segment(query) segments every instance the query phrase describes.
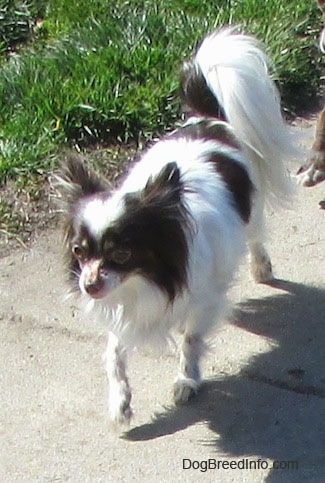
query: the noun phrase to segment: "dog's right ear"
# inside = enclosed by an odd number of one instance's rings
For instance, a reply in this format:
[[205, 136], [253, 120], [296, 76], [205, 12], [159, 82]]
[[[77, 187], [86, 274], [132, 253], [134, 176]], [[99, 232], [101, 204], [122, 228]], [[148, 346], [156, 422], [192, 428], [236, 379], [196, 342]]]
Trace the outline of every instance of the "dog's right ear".
[[65, 159], [62, 163], [58, 173], [55, 177], [55, 181], [54, 185], [60, 195], [61, 201], [69, 205], [73, 204], [81, 198], [85, 196], [94, 194], [100, 192], [105, 191], [110, 188], [107, 183], [103, 181], [94, 173], [89, 170], [79, 156], [70, 154]]

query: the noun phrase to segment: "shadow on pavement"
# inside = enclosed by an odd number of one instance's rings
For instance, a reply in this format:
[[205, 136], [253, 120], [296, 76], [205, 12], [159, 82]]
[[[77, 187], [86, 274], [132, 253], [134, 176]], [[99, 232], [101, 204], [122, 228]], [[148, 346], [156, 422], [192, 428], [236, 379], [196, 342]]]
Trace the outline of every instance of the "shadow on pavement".
[[239, 374], [220, 377], [206, 381], [197, 397], [181, 408], [166, 408], [149, 423], [132, 429], [123, 434], [123, 438], [133, 441], [146, 441], [180, 431], [198, 422], [205, 422], [213, 434], [211, 439], [201, 443], [214, 448], [226, 458], [233, 457], [238, 458], [252, 455], [252, 459], [260, 458], [281, 461], [298, 461], [298, 470], [286, 471], [272, 470], [266, 481], [275, 482], [325, 481], [325, 289], [278, 280], [271, 284], [282, 292], [262, 299], [250, 299], [238, 305], [234, 315], [235, 325], [250, 332], [269, 339], [275, 344], [272, 351], [253, 356]]

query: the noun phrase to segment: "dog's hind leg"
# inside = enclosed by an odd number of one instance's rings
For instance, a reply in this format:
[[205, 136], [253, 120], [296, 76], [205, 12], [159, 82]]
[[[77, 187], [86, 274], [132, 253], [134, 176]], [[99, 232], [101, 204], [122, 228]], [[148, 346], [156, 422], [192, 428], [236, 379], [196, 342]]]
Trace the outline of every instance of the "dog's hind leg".
[[253, 208], [250, 222], [247, 228], [248, 232], [248, 243], [250, 255], [250, 267], [253, 278], [257, 283], [264, 283], [273, 279], [273, 274], [271, 260], [264, 246], [264, 200], [261, 195], [257, 194], [254, 206]]
[[108, 398], [108, 410], [109, 418], [112, 422], [120, 424], [127, 423], [129, 422], [132, 415], [132, 411], [130, 406], [131, 398], [131, 392], [126, 372], [126, 351], [120, 344], [117, 337], [111, 332], [108, 333], [108, 342], [105, 357], [106, 369], [109, 387]]
[[249, 243], [250, 255], [250, 262], [251, 272], [254, 279], [257, 283], [264, 283], [269, 281], [273, 279], [273, 274], [271, 261], [269, 256], [262, 242], [260, 242], [255, 240], [255, 241]]

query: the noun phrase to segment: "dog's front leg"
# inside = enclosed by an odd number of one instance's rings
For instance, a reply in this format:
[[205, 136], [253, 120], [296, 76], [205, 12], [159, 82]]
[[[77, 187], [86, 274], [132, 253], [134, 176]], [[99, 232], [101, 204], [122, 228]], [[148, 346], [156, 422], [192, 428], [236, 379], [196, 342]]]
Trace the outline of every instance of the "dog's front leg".
[[173, 388], [173, 395], [174, 401], [177, 405], [186, 403], [197, 391], [201, 381], [201, 377], [199, 364], [203, 349], [203, 343], [201, 335], [196, 334], [184, 333], [183, 342], [181, 347], [179, 372]]
[[131, 392], [126, 372], [126, 352], [125, 348], [121, 346], [117, 337], [111, 332], [109, 332], [107, 348], [105, 356], [106, 368], [109, 388], [108, 389], [108, 411], [109, 417], [112, 422], [120, 424], [129, 423], [132, 413], [130, 405], [131, 399]]
[[[205, 338], [213, 328], [219, 327], [225, 315], [227, 307], [227, 299], [226, 292], [227, 286], [222, 285], [214, 292], [210, 293], [211, 297], [201, 297], [196, 300], [189, 312], [189, 316], [184, 331], [180, 354], [180, 360], [179, 371], [173, 387], [173, 393], [174, 401], [176, 405], [184, 404], [193, 396], [197, 393], [201, 385], [201, 379], [200, 362], [208, 347]], [[204, 294], [208, 295], [206, 291]]]

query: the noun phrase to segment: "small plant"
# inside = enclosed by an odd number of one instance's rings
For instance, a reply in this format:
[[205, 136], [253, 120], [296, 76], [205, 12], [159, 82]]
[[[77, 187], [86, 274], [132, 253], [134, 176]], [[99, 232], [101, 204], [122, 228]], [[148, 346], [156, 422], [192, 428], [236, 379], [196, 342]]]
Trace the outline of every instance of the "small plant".
[[36, 24], [37, 18], [45, 12], [42, 0], [38, 2], [31, 2], [12, 0], [7, 0], [3, 1], [0, 1], [0, 40], [1, 50], [3, 54], [15, 50], [18, 46], [27, 41], [30, 40], [33, 35], [33, 29]]

